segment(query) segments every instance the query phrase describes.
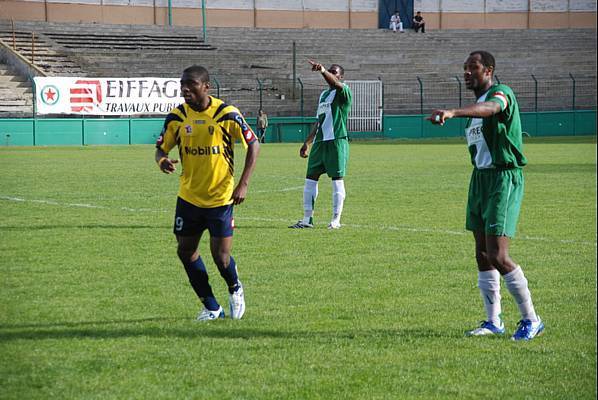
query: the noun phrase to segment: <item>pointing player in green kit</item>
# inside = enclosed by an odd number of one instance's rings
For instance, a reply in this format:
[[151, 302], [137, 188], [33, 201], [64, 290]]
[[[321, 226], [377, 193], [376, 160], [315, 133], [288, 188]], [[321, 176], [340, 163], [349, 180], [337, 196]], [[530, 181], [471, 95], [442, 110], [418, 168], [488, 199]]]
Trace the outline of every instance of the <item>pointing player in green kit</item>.
[[288, 228], [313, 228], [313, 215], [315, 202], [318, 194], [318, 181], [320, 176], [325, 173], [332, 179], [333, 216], [327, 228], [332, 229], [337, 229], [341, 227], [340, 221], [345, 197], [344, 179], [349, 153], [347, 122], [352, 102], [352, 93], [348, 85], [342, 82], [344, 75], [344, 70], [339, 64], [332, 64], [327, 70], [322, 64], [309, 60], [313, 72], [319, 72], [330, 87], [320, 94], [317, 115], [318, 120], [313, 127], [300, 150], [300, 155], [303, 159], [308, 157], [308, 147], [313, 141], [313, 146], [309, 154], [306, 177], [303, 195], [304, 211], [304, 218]]
[[478, 268], [478, 283], [487, 316], [479, 327], [468, 332], [468, 336], [478, 336], [502, 334], [506, 331], [501, 316], [500, 275], [504, 279], [508, 290], [516, 301], [521, 315], [517, 330], [512, 336], [512, 340], [530, 340], [543, 333], [544, 325], [534, 308], [527, 281], [521, 267], [509, 257], [509, 240], [515, 233], [524, 190], [524, 178], [521, 169], [528, 163], [522, 152], [522, 132], [518, 104], [511, 88], [503, 84], [494, 84], [495, 58], [487, 51], [473, 51], [464, 63], [464, 78], [467, 88], [473, 91], [477, 99], [476, 104], [453, 110], [434, 110], [428, 120], [435, 124], [443, 125], [447, 119], [463, 117], [469, 118], [465, 131], [473, 168], [469, 189], [466, 220], [466, 228], [473, 232], [476, 245], [476, 257]]

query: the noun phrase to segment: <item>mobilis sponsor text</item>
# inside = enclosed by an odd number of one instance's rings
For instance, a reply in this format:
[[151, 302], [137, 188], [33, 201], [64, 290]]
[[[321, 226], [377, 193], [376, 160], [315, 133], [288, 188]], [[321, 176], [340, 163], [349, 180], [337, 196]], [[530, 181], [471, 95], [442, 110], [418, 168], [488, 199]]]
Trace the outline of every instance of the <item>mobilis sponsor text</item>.
[[218, 146], [208, 146], [202, 147], [198, 146], [194, 147], [185, 146], [184, 149], [186, 154], [189, 155], [205, 155], [220, 154], [220, 147]]

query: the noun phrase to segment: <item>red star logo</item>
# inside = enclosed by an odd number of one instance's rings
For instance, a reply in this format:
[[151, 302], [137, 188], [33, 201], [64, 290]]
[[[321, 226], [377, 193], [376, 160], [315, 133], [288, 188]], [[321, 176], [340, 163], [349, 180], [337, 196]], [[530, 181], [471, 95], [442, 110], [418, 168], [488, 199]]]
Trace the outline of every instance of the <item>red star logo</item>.
[[55, 100], [54, 98], [56, 94], [56, 92], [53, 92], [51, 88], [49, 88], [46, 92], [45, 94], [46, 98], [47, 101], [51, 101]]

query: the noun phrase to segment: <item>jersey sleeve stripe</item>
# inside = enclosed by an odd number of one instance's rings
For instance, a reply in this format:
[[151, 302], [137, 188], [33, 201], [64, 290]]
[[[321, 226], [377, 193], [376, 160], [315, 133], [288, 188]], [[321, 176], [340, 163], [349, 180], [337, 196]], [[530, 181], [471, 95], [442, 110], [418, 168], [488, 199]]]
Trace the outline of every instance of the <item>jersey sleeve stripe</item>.
[[[228, 120], [236, 121], [235, 117], [239, 115], [239, 113], [235, 112], [229, 112], [217, 119], [217, 122], [222, 122]], [[216, 114], [218, 114], [217, 112]]]
[[164, 126], [164, 130], [166, 130], [169, 124], [174, 121], [181, 122], [183, 122], [183, 118], [182, 118], [178, 115], [173, 113], [169, 113], [166, 118], [165, 121]]
[[184, 104], [180, 104], [177, 108], [182, 114], [184, 118], [187, 118], [187, 115], [185, 109]]
[[165, 120], [161, 134], [156, 143], [156, 148], [161, 148], [163, 143], [164, 143], [164, 136], [168, 130], [168, 127], [170, 123], [175, 122], [183, 122], [183, 119], [176, 113], [176, 109], [169, 113], [165, 119]]
[[231, 176], [234, 176], [234, 154], [232, 148], [232, 138], [230, 134], [222, 127], [223, 137], [223, 156], [228, 165], [228, 169]]
[[228, 107], [228, 105], [224, 103], [222, 103], [216, 110], [212, 117], [214, 119], [216, 119], [216, 117], [224, 108]]
[[246, 144], [250, 144], [258, 139], [257, 137], [250, 127], [239, 112], [235, 111], [231, 111], [221, 116], [217, 121], [218, 123], [229, 120], [235, 122], [240, 128], [242, 135], [241, 135]]
[[495, 92], [492, 97], [499, 99], [503, 104], [504, 105], [503, 110], [507, 108], [508, 104], [508, 100], [506, 96], [503, 92]]

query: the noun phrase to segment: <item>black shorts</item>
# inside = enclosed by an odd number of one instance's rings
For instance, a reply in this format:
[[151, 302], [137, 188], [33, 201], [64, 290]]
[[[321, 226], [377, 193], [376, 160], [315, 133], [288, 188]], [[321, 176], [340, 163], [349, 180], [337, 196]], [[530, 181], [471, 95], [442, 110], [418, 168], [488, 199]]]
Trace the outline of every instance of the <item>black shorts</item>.
[[205, 229], [209, 230], [211, 237], [229, 237], [233, 235], [234, 224], [233, 211], [233, 204], [229, 205], [212, 208], [204, 208], [198, 207], [178, 197], [175, 214], [174, 228], [173, 231], [175, 235], [184, 236], [190, 236], [201, 235]]

